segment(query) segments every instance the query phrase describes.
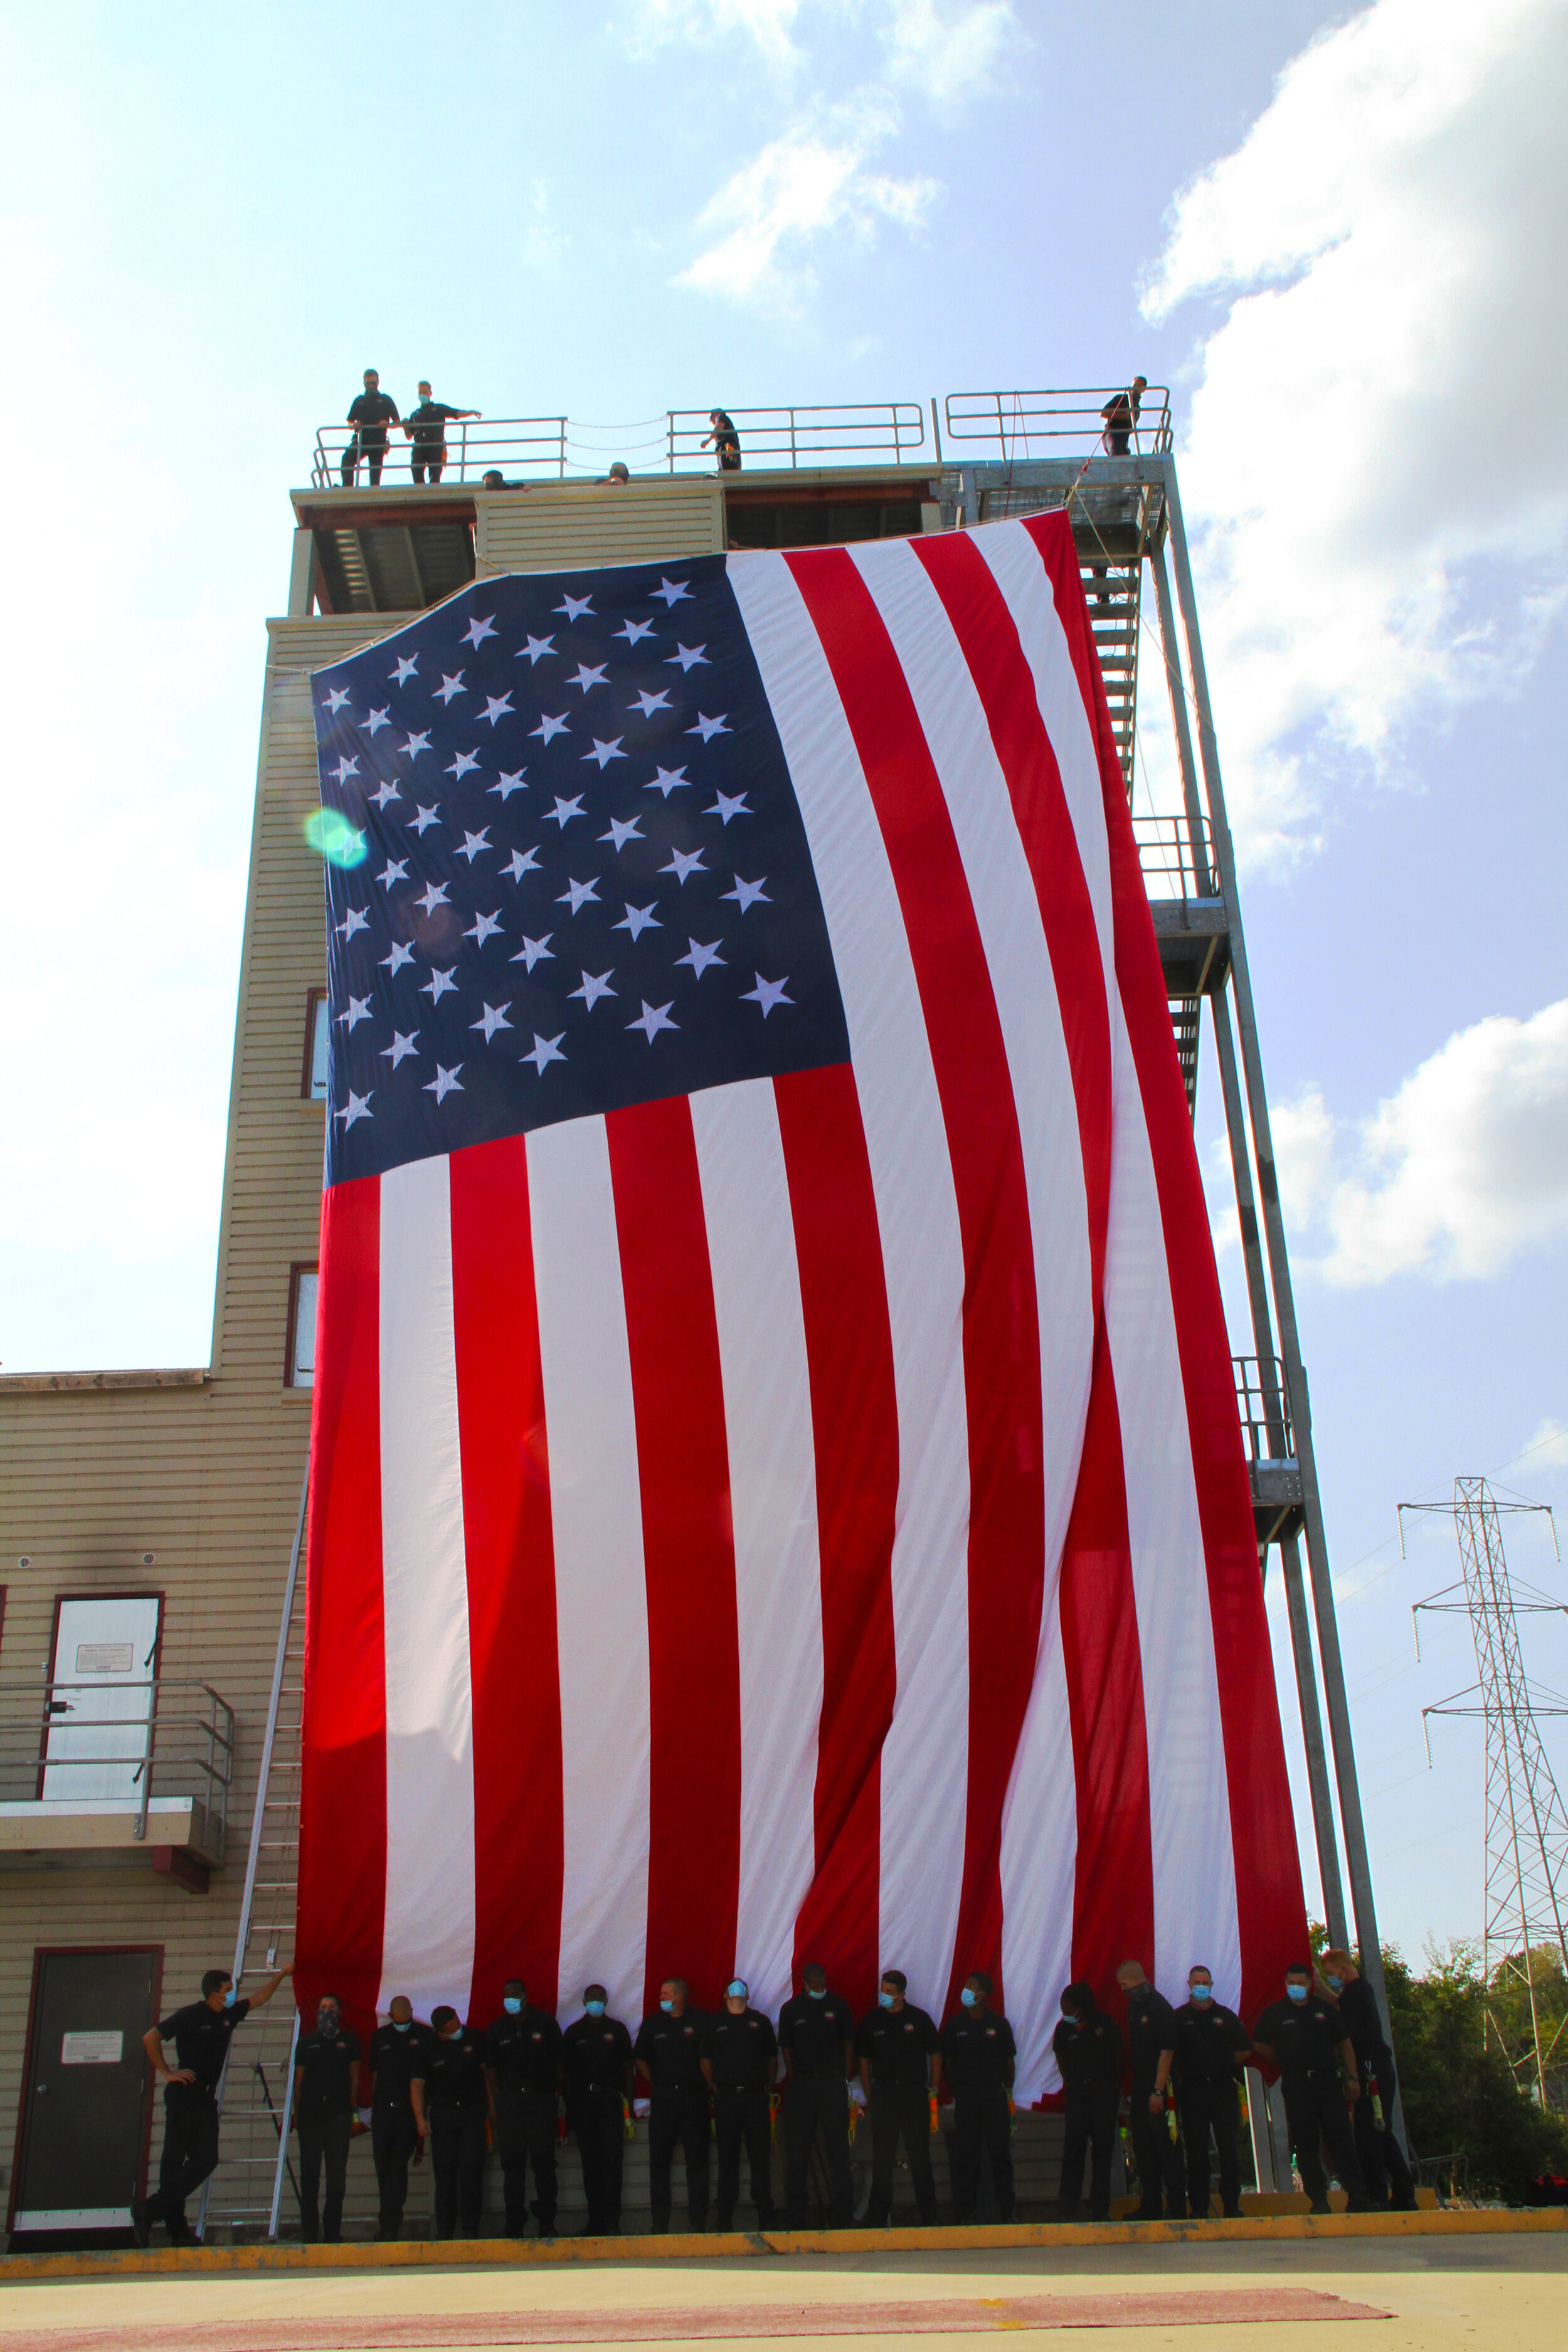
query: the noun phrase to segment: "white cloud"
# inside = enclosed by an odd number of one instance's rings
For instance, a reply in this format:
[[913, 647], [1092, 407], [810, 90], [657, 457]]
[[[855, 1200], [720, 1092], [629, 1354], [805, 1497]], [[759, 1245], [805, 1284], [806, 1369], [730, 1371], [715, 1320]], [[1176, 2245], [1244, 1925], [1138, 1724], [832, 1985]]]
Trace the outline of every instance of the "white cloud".
[[943, 7], [935, 0], [895, 0], [883, 33], [889, 75], [894, 80], [918, 88], [940, 111], [951, 110], [964, 101], [995, 88], [995, 70], [1005, 58], [1023, 45], [1022, 30], [1009, 0], [963, 0], [963, 5]]
[[1336, 1121], [1316, 1090], [1275, 1108], [1272, 1123], [1284, 1211], [1301, 1262], [1335, 1286], [1366, 1286], [1405, 1273], [1443, 1279], [1494, 1276], [1523, 1252], [1568, 1238], [1568, 998], [1525, 1020], [1494, 1015], [1454, 1034], [1363, 1121]]
[[1294, 855], [1320, 822], [1322, 769], [1389, 761], [1411, 718], [1513, 687], [1568, 594], [1568, 444], [1552, 424], [1552, 390], [1568, 364], [1568, 328], [1554, 263], [1568, 204], [1568, 13], [1561, 0], [1378, 0], [1378, 5], [1317, 39], [1281, 76], [1274, 100], [1240, 146], [1183, 192], [1142, 299], [1156, 322], [1194, 298], [1220, 296], [1229, 308], [1204, 345], [1181, 473], [1201, 572], [1200, 601], [1236, 825], [1251, 861]]
[[1551, 1415], [1543, 1416], [1518, 1459], [1531, 1456], [1537, 1468], [1554, 1466], [1568, 1466], [1568, 1423]]
[[648, 57], [670, 41], [680, 40], [706, 45], [736, 32], [751, 38], [766, 60], [777, 68], [792, 68], [799, 59], [790, 34], [799, 11], [800, 0], [637, 0], [632, 17], [631, 46], [634, 56]]
[[867, 89], [837, 107], [815, 106], [732, 175], [704, 209], [697, 226], [714, 236], [676, 281], [700, 290], [745, 301], [765, 300], [776, 309], [796, 310], [816, 283], [806, 250], [824, 236], [867, 246], [885, 222], [909, 230], [918, 226], [940, 194], [940, 184], [925, 177], [892, 178], [868, 169], [872, 158], [899, 128], [899, 111], [886, 92]]

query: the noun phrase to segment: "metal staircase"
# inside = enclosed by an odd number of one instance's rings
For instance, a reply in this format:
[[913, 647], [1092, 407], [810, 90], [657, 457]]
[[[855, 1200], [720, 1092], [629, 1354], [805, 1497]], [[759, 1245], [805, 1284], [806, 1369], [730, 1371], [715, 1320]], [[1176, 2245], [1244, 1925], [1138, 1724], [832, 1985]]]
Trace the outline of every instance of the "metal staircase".
[[[239, 1990], [293, 1959], [300, 1813], [305, 1578], [300, 1572], [307, 1497], [303, 1492], [284, 1596], [233, 1970]], [[236, 2036], [219, 2093], [222, 2110], [220, 2165], [205, 2188], [197, 2234], [209, 2239], [216, 2229], [248, 2233], [274, 2226], [279, 2139], [299, 2018], [286, 1985]]]

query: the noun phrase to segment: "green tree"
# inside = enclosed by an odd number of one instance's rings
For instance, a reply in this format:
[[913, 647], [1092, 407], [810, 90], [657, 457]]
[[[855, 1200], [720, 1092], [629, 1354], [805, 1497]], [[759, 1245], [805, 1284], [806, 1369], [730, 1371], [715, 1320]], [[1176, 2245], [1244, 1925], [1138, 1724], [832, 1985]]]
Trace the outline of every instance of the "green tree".
[[[1402, 2099], [1413, 2147], [1422, 2158], [1454, 2155], [1468, 2158], [1470, 2191], [1521, 2204], [1536, 2201], [1531, 2181], [1546, 2171], [1568, 2172], [1568, 2118], [1542, 2108], [1485, 2031], [1488, 1990], [1476, 1945], [1457, 1940], [1443, 1952], [1428, 1948], [1426, 1973], [1415, 1975], [1395, 1948], [1384, 1948], [1384, 1969]], [[1510, 2011], [1508, 2022], [1510, 2053], [1517, 2050], [1520, 2031]], [[1528, 2044], [1528, 2005], [1520, 1998], [1525, 2022], [1523, 2040]]]

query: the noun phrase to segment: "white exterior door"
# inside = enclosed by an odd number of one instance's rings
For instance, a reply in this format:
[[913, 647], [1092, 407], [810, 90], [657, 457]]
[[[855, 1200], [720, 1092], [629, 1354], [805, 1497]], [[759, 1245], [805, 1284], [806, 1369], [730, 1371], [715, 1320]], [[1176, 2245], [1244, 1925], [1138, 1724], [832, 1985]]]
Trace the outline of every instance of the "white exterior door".
[[140, 1773], [147, 1750], [152, 1687], [160, 1627], [161, 1601], [155, 1594], [64, 1601], [59, 1604], [42, 1797], [47, 1800], [139, 1801], [142, 1792]]

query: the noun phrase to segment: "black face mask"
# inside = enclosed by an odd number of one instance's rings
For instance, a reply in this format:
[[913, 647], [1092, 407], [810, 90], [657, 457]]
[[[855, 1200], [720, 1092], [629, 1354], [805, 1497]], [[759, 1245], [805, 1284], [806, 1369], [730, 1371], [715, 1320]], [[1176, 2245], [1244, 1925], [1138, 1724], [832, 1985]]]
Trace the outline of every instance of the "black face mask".
[[337, 2012], [330, 2011], [320, 2011], [318, 2016], [318, 2031], [325, 2038], [331, 2039], [336, 2038], [339, 2029], [339, 2017]]

